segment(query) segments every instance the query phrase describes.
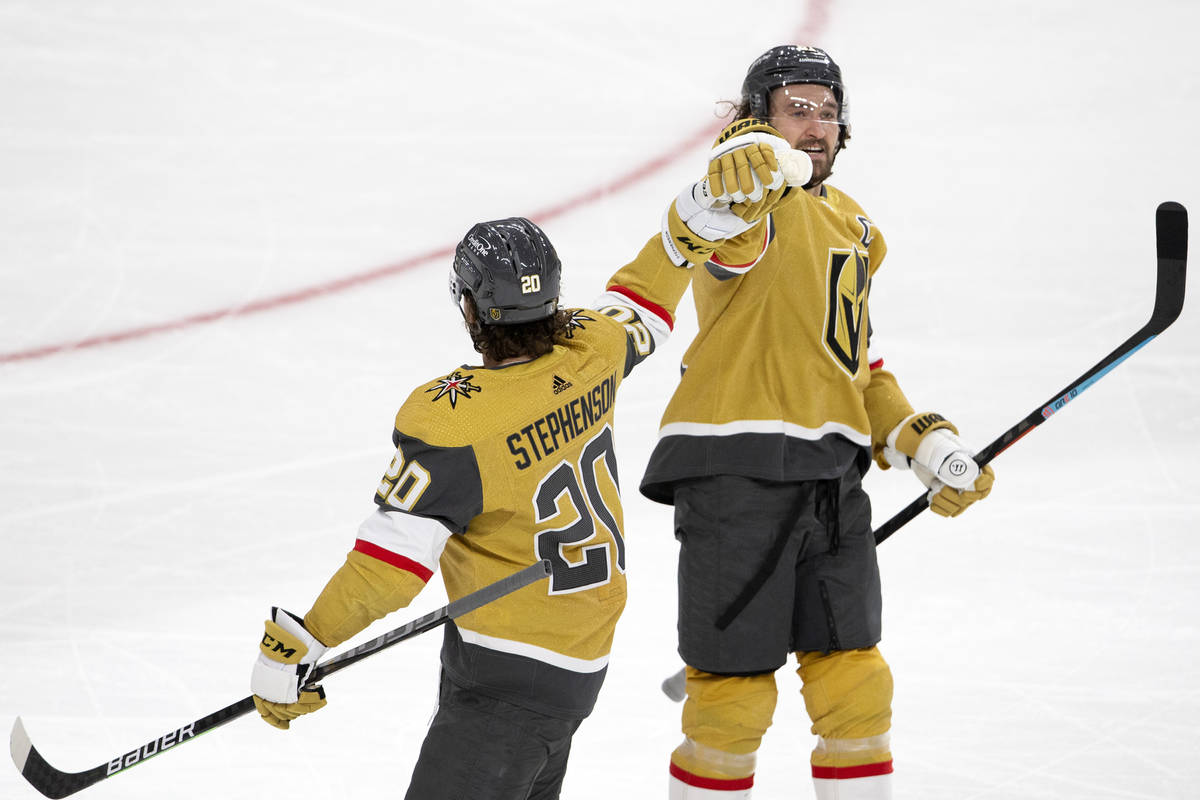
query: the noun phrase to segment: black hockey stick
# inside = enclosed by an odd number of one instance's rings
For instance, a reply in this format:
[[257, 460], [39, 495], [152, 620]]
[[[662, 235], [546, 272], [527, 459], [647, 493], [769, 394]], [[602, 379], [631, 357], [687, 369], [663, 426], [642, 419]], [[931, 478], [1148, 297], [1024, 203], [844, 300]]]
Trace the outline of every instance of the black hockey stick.
[[[17, 768], [33, 787], [48, 798], [64, 798], [178, 745], [182, 744], [254, 710], [253, 697], [247, 697], [220, 710], [189, 723], [92, 769], [76, 773], [63, 772], [50, 765], [32, 744], [19, 717], [15, 720], [10, 739], [11, 753]], [[550, 562], [543, 560], [461, 598], [389, 632], [318, 664], [312, 678], [313, 684], [354, 663], [400, 642], [431, 630], [550, 575]]]
[[[1156, 211], [1157, 276], [1154, 307], [1148, 322], [1093, 367], [1005, 432], [975, 456], [976, 462], [982, 467], [1060, 410], [1084, 391], [1170, 326], [1180, 314], [1184, 303], [1187, 253], [1188, 221], [1186, 209], [1180, 203], [1168, 201], [1160, 204]], [[881, 543], [929, 507], [929, 492], [920, 496], [873, 532], [877, 543]]]
[[[1188, 225], [1186, 209], [1179, 203], [1169, 201], [1160, 204], [1156, 211], [1157, 274], [1154, 307], [1149, 321], [1140, 329], [1098, 363], [999, 437], [976, 455], [975, 460], [982, 467], [1069, 403], [1085, 390], [1171, 325], [1181, 312], [1184, 303], [1186, 268]], [[873, 532], [877, 544], [882, 543], [904, 525], [929, 507], [929, 492], [919, 497]], [[661, 687], [664, 693], [677, 703], [685, 698], [685, 670], [681, 669], [663, 681]]]

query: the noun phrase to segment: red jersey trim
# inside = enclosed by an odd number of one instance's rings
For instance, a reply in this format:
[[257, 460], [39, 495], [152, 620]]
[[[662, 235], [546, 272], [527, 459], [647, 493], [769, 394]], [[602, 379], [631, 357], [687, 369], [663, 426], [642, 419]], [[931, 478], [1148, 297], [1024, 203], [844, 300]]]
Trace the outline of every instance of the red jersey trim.
[[433, 575], [433, 571], [416, 561], [385, 549], [375, 544], [358, 538], [353, 549], [366, 555], [413, 574], [420, 578], [424, 582], [428, 582]]
[[819, 779], [845, 780], [858, 778], [871, 777], [893, 773], [893, 761], [889, 759], [888, 761], [849, 767], [826, 767], [812, 766], [812, 777]]
[[876, 360], [869, 363], [869, 370], [874, 371], [883, 368], [884, 360], [881, 358]]
[[762, 258], [766, 250], [769, 243], [770, 223], [763, 225], [763, 241], [758, 254], [753, 260], [741, 265], [734, 265], [726, 264], [718, 259], [715, 254], [709, 259], [710, 262], [722, 268], [727, 269], [732, 271], [745, 272], [757, 264]]
[[671, 313], [661, 306], [650, 301], [642, 297], [635, 292], [621, 285], [611, 285], [606, 290], [612, 292], [622, 295], [636, 304], [659, 317], [665, 322], [669, 329], [673, 330], [674, 321]]
[[721, 791], [731, 791], [748, 789], [753, 786], [753, 774], [744, 778], [734, 779], [717, 779], [698, 776], [684, 770], [672, 762], [670, 766], [670, 774], [677, 779], [685, 784], [699, 788]]

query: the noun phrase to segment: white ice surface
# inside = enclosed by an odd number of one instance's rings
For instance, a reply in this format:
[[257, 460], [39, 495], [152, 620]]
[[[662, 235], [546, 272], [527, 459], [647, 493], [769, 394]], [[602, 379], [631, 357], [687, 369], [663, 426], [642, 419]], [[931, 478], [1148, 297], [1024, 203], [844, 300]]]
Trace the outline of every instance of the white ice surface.
[[[831, 49], [849, 79], [854, 136], [833, 180], [861, 201], [887, 236], [891, 253], [873, 288], [873, 321], [886, 359], [917, 406], [943, 411], [981, 447], [1108, 352], [1148, 318], [1154, 274], [1153, 208], [1167, 198], [1200, 210], [1200, 78], [1193, 53], [1200, 6], [1187, 0], [1098, 0], [715, 2], [711, 0], [414, 4], [364, 0], [107, 2], [6, 0], [0, 10], [0, 355], [173, 321], [327, 283], [450, 246], [478, 219], [539, 212], [604, 184], [712, 126], [714, 101], [735, 96], [748, 61], [780, 40], [806, 38]], [[472, 357], [444, 288], [445, 257], [380, 280], [282, 308], [0, 367], [0, 732], [20, 714], [36, 747], [60, 769], [85, 770], [247, 694], [255, 643], [270, 604], [303, 611], [344, 556], [390, 456], [390, 420], [409, 388]], [[922, 516], [880, 549], [885, 585], [885, 651], [896, 676], [894, 743], [898, 798], [1193, 798], [1199, 793], [1200, 479], [1194, 465], [1200, 437], [1200, 310], [1191, 307], [1174, 327], [999, 459], [993, 497], [958, 521]], [[330, 707], [284, 734], [248, 718], [88, 791], [88, 798], [401, 798], [433, 703], [438, 635], [418, 638], [329, 679]], [[635, 490], [695, 318], [686, 305], [670, 346], [625, 383], [618, 412], [631, 593], [598, 709], [578, 733], [564, 798], [663, 797], [668, 753], [678, 740], [678, 710], [657, 687], [676, 668], [671, 514]], [[544, 223], [566, 264], [565, 299], [583, 305], [656, 229], [662, 208], [684, 182], [701, 175], [705, 142], [672, 163]], [[795, 676], [783, 669], [777, 721], [761, 748], [756, 797], [811, 797], [806, 762], [812, 743]], [[918, 491], [911, 475], [871, 473], [870, 486], [880, 523]], [[367, 632], [371, 636], [445, 602], [438, 580], [412, 607]], [[0, 798], [36, 797], [12, 768], [2, 769]]]

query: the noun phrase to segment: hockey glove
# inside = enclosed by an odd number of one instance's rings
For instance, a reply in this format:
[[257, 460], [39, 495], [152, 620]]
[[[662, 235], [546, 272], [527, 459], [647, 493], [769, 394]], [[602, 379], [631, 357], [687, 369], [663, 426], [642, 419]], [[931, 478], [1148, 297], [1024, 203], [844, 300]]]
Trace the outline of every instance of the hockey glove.
[[[973, 503], [984, 498], [990, 493], [994, 480], [994, 472], [989, 465], [982, 468], [971, 489], [961, 490], [946, 486], [935, 480], [929, 485], [931, 490], [930, 509], [941, 516], [954, 517], [960, 514]], [[914, 465], [914, 472], [921, 478], [923, 470], [918, 465]]]
[[[735, 122], [722, 131], [710, 153], [707, 181], [716, 203], [729, 205], [734, 214], [748, 222], [759, 220], [771, 213], [789, 195], [790, 185], [803, 185], [811, 178], [811, 161], [801, 153], [802, 158], [795, 158], [796, 153], [774, 128], [762, 120], [747, 118]], [[800, 174], [785, 168], [796, 164], [806, 168]]]
[[756, 221], [747, 221], [736, 215], [727, 207], [715, 206], [706, 179], [685, 187], [663, 215], [662, 242], [668, 256], [675, 265], [701, 264], [707, 261], [724, 240], [745, 232], [755, 225]]
[[251, 678], [251, 687], [256, 707], [264, 720], [277, 728], [288, 729], [292, 719], [319, 709], [327, 703], [322, 686], [305, 687], [306, 680], [327, 648], [308, 632], [301, 619], [287, 611], [273, 607], [270, 619], [265, 622], [265, 632], [260, 644], [260, 653], [255, 663]]
[[921, 413], [909, 416], [888, 434], [883, 454], [890, 465], [903, 469], [911, 468], [920, 480], [931, 490], [930, 507], [935, 513], [950, 517], [956, 516], [973, 503], [987, 496], [994, 481], [994, 472], [987, 465], [981, 470], [974, 458], [974, 454], [957, 435], [957, 429], [938, 413]]

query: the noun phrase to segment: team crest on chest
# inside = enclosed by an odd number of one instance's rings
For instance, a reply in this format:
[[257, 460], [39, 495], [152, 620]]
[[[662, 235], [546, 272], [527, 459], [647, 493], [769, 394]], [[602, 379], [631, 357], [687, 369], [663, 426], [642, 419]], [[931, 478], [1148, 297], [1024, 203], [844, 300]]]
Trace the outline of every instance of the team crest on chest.
[[443, 397], [448, 397], [451, 407], [455, 409], [457, 401], [460, 397], [470, 399], [470, 392], [481, 392], [481, 388], [471, 383], [472, 375], [464, 376], [457, 370], [444, 378], [440, 379], [430, 388], [426, 389], [426, 393], [436, 392], [431, 401], [436, 401]]
[[828, 292], [824, 338], [826, 349], [838, 365], [852, 377], [856, 375], [860, 367], [863, 339], [867, 331], [868, 254], [855, 247], [848, 251], [831, 250], [830, 255], [828, 281]]

